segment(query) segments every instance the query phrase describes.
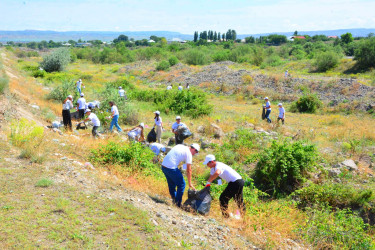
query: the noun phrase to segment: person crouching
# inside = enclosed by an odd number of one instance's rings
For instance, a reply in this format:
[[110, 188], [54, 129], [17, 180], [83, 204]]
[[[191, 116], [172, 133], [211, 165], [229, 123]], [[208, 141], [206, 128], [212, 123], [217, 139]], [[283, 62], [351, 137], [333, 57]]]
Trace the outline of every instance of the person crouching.
[[97, 131], [97, 130], [100, 126], [100, 121], [96, 114], [92, 113], [90, 109], [86, 109], [85, 112], [85, 113], [87, 116], [87, 118], [83, 121], [86, 122], [89, 120], [93, 123], [92, 135], [95, 137], [98, 137], [99, 135]]

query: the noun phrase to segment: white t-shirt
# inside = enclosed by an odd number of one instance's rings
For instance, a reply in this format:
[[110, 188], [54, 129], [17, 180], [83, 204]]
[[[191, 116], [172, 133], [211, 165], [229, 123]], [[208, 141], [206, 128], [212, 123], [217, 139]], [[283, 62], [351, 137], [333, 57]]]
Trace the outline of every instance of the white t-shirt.
[[168, 87], [167, 85], [167, 90], [171, 90], [172, 88], [172, 86], [170, 84]]
[[174, 146], [164, 159], [162, 165], [163, 166], [170, 169], [176, 169], [181, 162], [183, 162], [186, 164], [192, 164], [192, 155], [190, 151], [189, 147], [181, 144]]
[[225, 164], [220, 162], [216, 162], [216, 166], [213, 168], [211, 168], [211, 172], [209, 173], [212, 175], [218, 170], [222, 171], [220, 175], [219, 173], [219, 177], [229, 183], [229, 182], [233, 182], [239, 179], [242, 179], [242, 177], [234, 170], [229, 166]]
[[279, 108], [279, 118], [284, 118], [285, 111], [284, 107], [280, 107], [282, 108]]
[[[266, 102], [266, 111], [267, 110], [271, 110], [271, 107], [270, 109], [271, 105], [269, 101]], [[269, 109], [267, 109], [268, 108], [269, 106]]]
[[125, 91], [122, 89], [121, 88], [118, 92], [120, 97], [124, 97], [125, 95]]
[[81, 83], [81, 81], [77, 81], [77, 87], [80, 88], [81, 88], [82, 81]]
[[158, 122], [156, 117], [155, 120], [155, 125], [157, 126], [161, 126], [162, 122], [162, 119], [159, 115], [159, 119]]
[[85, 109], [86, 105], [86, 102], [84, 98], [82, 97], [78, 99], [77, 102], [79, 107], [77, 108], [80, 109]]
[[183, 91], [183, 87], [181, 86], [179, 86], [178, 89], [179, 90], [181, 91], [182, 89]]
[[133, 137], [131, 138], [136, 138], [137, 136], [137, 138], [141, 136], [141, 128], [138, 127], [128, 132], [128, 136]]
[[68, 99], [65, 103], [64, 105], [63, 103], [63, 110], [69, 110], [73, 108], [73, 105], [71, 101], [69, 100]]
[[118, 109], [116, 105], [114, 105], [111, 107], [111, 111], [114, 116], [119, 115], [119, 113]]
[[96, 115], [97, 114], [91, 113], [88, 117], [91, 121], [93, 124], [93, 126], [100, 126], [100, 121]]
[[172, 126], [172, 128], [174, 131], [181, 127], [187, 127], [184, 123], [180, 122], [179, 125], [176, 121]]
[[165, 146], [159, 143], [153, 143], [151, 144], [150, 145], [150, 149], [156, 154], [154, 155], [159, 155], [163, 148], [165, 148]]

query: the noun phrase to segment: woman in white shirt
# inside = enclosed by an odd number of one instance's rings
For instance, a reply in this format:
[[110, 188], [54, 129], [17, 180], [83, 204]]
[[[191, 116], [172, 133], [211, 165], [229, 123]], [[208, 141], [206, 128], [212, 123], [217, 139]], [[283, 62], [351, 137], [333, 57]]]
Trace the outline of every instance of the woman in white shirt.
[[71, 95], [69, 95], [63, 102], [63, 107], [62, 112], [63, 122], [65, 129], [70, 130], [71, 132], [72, 128], [71, 117], [70, 109], [74, 108], [73, 107], [73, 99]]
[[143, 123], [139, 123], [141, 124], [133, 128], [128, 132], [128, 136], [130, 141], [144, 141], [144, 125]]
[[154, 114], [155, 114], [154, 121], [155, 119], [155, 123], [154, 127], [156, 127], [157, 141], [159, 143], [161, 143], [161, 138], [163, 126], [162, 125], [162, 118], [160, 116], [160, 111], [155, 111]]

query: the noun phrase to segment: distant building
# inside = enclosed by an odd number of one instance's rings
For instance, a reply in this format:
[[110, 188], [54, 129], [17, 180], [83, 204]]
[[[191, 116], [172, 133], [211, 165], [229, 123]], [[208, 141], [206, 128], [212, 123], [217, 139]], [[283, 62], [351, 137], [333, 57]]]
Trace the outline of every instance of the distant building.
[[90, 47], [93, 45], [90, 43], [76, 43], [76, 45], [74, 46], [79, 47]]
[[168, 40], [168, 44], [175, 42], [180, 43], [186, 43], [186, 41], [179, 38], [173, 38], [170, 40]]
[[328, 38], [331, 39], [329, 38], [335, 39], [339, 38], [337, 37], [339, 36], [327, 36], [327, 38]]
[[155, 43], [155, 41], [151, 39], [149, 41], [148, 39], [148, 43]]
[[291, 40], [298, 39], [307, 39], [303, 36], [293, 36], [292, 35]]
[[67, 47], [72, 45], [69, 43], [63, 43], [62, 46], [67, 46]]

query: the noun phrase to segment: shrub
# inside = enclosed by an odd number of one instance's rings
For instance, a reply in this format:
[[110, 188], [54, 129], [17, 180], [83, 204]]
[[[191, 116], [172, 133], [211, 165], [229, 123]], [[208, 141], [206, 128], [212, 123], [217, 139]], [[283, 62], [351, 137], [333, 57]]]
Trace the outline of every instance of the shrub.
[[289, 194], [302, 185], [306, 180], [309, 175], [308, 172], [314, 168], [317, 155], [317, 151], [314, 145], [306, 144], [300, 141], [292, 142], [288, 140], [282, 141], [273, 141], [270, 147], [266, 149], [260, 154], [260, 158], [255, 169], [254, 178], [256, 186], [263, 191], [274, 196], [281, 194]]
[[45, 71], [50, 72], [59, 71], [63, 71], [65, 67], [69, 64], [70, 60], [70, 53], [69, 49], [65, 48], [59, 48], [44, 57], [43, 56], [43, 60], [40, 65]]
[[244, 74], [246, 75], [242, 75], [242, 80], [244, 85], [248, 85], [253, 83], [254, 81], [253, 77], [250, 75]]
[[322, 106], [322, 102], [319, 99], [315, 94], [308, 94], [299, 98], [299, 100], [298, 100], [291, 105], [290, 110], [292, 112], [311, 113], [315, 113], [317, 109], [318, 109]]
[[46, 72], [44, 70], [40, 70], [38, 69], [32, 72], [32, 76], [36, 78], [44, 78], [46, 76]]
[[179, 63], [179, 61], [177, 57], [176, 56], [172, 56], [168, 59], [170, 66], [173, 66]]
[[187, 64], [192, 65], [204, 65], [209, 63], [209, 59], [207, 57], [206, 53], [196, 49], [192, 49], [185, 52], [185, 60]]
[[10, 126], [11, 130], [10, 135], [10, 140], [13, 145], [21, 147], [31, 141], [37, 141], [43, 137], [44, 129], [43, 127], [39, 126], [37, 126], [35, 122], [31, 121], [29, 121], [24, 118], [19, 119], [21, 120], [14, 120], [12, 121]]
[[325, 208], [320, 210], [316, 209], [307, 209], [308, 219], [304, 225], [300, 225], [299, 229], [304, 239], [308, 241], [315, 249], [374, 249], [375, 246], [370, 235], [365, 233], [369, 226], [359, 217], [355, 215], [349, 210], [338, 210], [335, 212], [331, 212], [329, 208]]
[[266, 60], [265, 62], [268, 66], [275, 67], [282, 64], [283, 63], [281, 59], [278, 55], [272, 54], [274, 55], [269, 56]]
[[58, 101], [62, 103], [66, 98], [69, 94], [70, 95], [74, 94], [74, 99], [76, 99], [77, 95], [77, 93], [74, 82], [67, 81], [63, 81], [60, 85], [56, 87], [47, 95], [47, 99], [54, 100]]
[[372, 67], [375, 67], [375, 37], [372, 37], [372, 38], [361, 40], [358, 45], [357, 49], [355, 49], [354, 56], [355, 54], [354, 60], [356, 60], [359, 67], [364, 69], [368, 69]]
[[336, 53], [332, 51], [328, 51], [326, 52], [322, 52], [317, 55], [315, 60], [314, 65], [317, 69], [317, 71], [322, 72], [324, 72], [333, 68], [337, 66], [339, 62], [340, 58], [340, 56]]
[[6, 77], [0, 77], [0, 94], [3, 94], [8, 87], [9, 81], [10, 80]]
[[48, 187], [52, 185], [53, 183], [53, 181], [49, 179], [43, 178], [44, 179], [40, 179], [35, 185], [37, 187]]
[[156, 70], [160, 71], [164, 71], [169, 69], [170, 67], [170, 65], [168, 61], [162, 61], [159, 63], [158, 64], [156, 68]]
[[214, 62], [218, 62], [225, 61], [229, 60], [229, 56], [227, 52], [228, 51], [219, 51], [212, 55], [212, 58]]

